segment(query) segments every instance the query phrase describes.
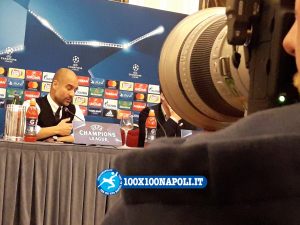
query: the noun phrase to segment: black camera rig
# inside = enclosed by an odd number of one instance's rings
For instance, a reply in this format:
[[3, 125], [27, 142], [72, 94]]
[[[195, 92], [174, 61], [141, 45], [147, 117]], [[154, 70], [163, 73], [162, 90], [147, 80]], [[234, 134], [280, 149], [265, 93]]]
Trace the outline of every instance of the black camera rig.
[[[250, 84], [248, 100], [248, 112], [250, 113], [269, 108], [279, 106], [283, 104], [291, 104], [299, 101], [299, 96], [297, 90], [293, 87], [292, 78], [296, 71], [295, 59], [287, 54], [282, 47], [282, 42], [286, 34], [294, 21], [294, 0], [227, 0], [226, 9], [228, 31], [227, 36], [229, 44], [234, 46], [239, 45], [244, 45], [247, 51], [246, 64], [249, 70], [250, 76]], [[233, 60], [236, 60], [236, 56], [233, 54]]]

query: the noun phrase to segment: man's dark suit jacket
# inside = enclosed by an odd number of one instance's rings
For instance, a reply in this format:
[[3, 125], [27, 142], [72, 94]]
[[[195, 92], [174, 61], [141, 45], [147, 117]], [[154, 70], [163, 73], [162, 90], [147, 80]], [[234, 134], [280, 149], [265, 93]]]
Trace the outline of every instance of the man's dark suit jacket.
[[[72, 122], [74, 118], [74, 115], [76, 112], [75, 104], [74, 106], [72, 103], [67, 106], [64, 106], [62, 110], [62, 117], [58, 120], [56, 120], [51, 107], [50, 104], [47, 99], [47, 95], [43, 97], [41, 97], [36, 99], [37, 104], [39, 105], [40, 111], [38, 118], [38, 125], [43, 128], [44, 127], [48, 127], [55, 126], [59, 123], [60, 123], [62, 119], [70, 118], [70, 123]], [[68, 112], [64, 110], [65, 107], [68, 108]], [[46, 139], [48, 138], [43, 138], [45, 139], [40, 139], [41, 142]], [[59, 136], [61, 135], [56, 135]]]
[[62, 117], [58, 120], [56, 120], [51, 107], [50, 104], [47, 99], [47, 94], [46, 96], [35, 99], [40, 108], [40, 112], [38, 118], [38, 125], [41, 127], [48, 127], [55, 126], [59, 123], [60, 123], [62, 119], [70, 118], [70, 123], [73, 121], [76, 110], [75, 105], [72, 104], [72, 103], [67, 106], [62, 107], [64, 108], [64, 107], [68, 108], [69, 113], [63, 109], [62, 110]]
[[[169, 119], [166, 121], [163, 113], [161, 108], [161, 104], [157, 104], [157, 105], [150, 107], [155, 111], [155, 115], [158, 122], [157, 125], [157, 130], [156, 137], [181, 137], [181, 129], [191, 130], [195, 130], [197, 128], [186, 121], [182, 119], [177, 123], [173, 120]], [[139, 115], [139, 137], [138, 144], [139, 148], [144, 146], [145, 134], [145, 125], [150, 109], [151, 108], [147, 107], [141, 111]]]
[[130, 189], [122, 190], [119, 202], [115, 203], [114, 207], [107, 213], [102, 225], [171, 225], [259, 225], [300, 225], [300, 103], [294, 105], [268, 110], [253, 114], [220, 131], [213, 133], [203, 133], [185, 140], [179, 139], [159, 139], [143, 151], [136, 150], [120, 155], [112, 166], [124, 175], [205, 175], [208, 181], [207, 187], [203, 190], [168, 190]]

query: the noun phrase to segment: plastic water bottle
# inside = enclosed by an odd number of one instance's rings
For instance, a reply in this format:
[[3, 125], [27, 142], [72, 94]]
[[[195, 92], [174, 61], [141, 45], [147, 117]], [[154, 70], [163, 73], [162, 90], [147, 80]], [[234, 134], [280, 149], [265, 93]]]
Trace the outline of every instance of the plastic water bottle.
[[157, 121], [156, 119], [154, 110], [151, 109], [146, 120], [145, 129], [145, 146], [151, 142], [156, 139]]
[[25, 131], [24, 140], [26, 142], [35, 142], [37, 138], [36, 127], [38, 116], [37, 108], [36, 107], [36, 103], [35, 99], [31, 99], [30, 101], [30, 105], [26, 112], [26, 127]]

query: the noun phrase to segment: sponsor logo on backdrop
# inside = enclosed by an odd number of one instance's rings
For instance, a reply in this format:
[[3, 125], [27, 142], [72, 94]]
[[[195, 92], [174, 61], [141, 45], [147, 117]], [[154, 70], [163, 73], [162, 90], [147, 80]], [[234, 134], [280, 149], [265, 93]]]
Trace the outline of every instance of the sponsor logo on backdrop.
[[78, 96], [74, 96], [73, 100], [73, 104], [76, 105], [83, 106], [87, 106], [88, 102], [88, 97]]
[[80, 60], [80, 57], [78, 56], [73, 56], [72, 59], [73, 64], [67, 67], [70, 69], [74, 71], [79, 71], [83, 69], [79, 64]]
[[5, 101], [5, 99], [0, 99], [0, 108], [4, 108], [5, 104], [6, 99]]
[[145, 102], [147, 98], [147, 94], [141, 93], [135, 93], [134, 98], [135, 101], [141, 101]]
[[134, 83], [132, 82], [120, 81], [120, 89], [119, 87], [120, 90], [129, 91], [133, 91]]
[[14, 52], [13, 48], [9, 47], [8, 46], [5, 50], [6, 55], [5, 57], [1, 57], [0, 59], [5, 62], [8, 63], [12, 63], [17, 62], [17, 59], [13, 58], [12, 55]]
[[102, 98], [98, 98], [91, 97], [90, 96], [89, 101], [88, 105], [90, 106], [97, 107], [102, 107], [103, 105], [103, 100]]
[[20, 88], [24, 88], [25, 81], [21, 79], [9, 78], [8, 78], [7, 82], [7, 86], [12, 87]]
[[78, 107], [81, 109], [81, 110], [84, 116], [88, 115], [87, 114], [87, 107], [81, 106]]
[[7, 85], [7, 78], [5, 77], [0, 77], [0, 88], [5, 88]]
[[25, 79], [25, 70], [23, 69], [13, 68], [9, 68], [8, 75], [8, 77], [21, 79]]
[[6, 76], [7, 74], [7, 69], [3, 67], [0, 67], [0, 75]]
[[40, 89], [40, 83], [35, 81], [26, 81], [26, 89], [30, 90], [34, 90], [39, 91]]
[[117, 117], [117, 110], [105, 109], [103, 109], [103, 115], [104, 117], [115, 118]]
[[86, 96], [88, 96], [89, 92], [89, 88], [87, 87], [82, 86], [78, 86], [78, 88], [76, 92], [75, 91], [75, 95]]
[[51, 87], [51, 83], [46, 82], [42, 82], [42, 84], [41, 91], [46, 92], [50, 92]]
[[147, 103], [147, 107], [151, 108], [152, 107], [158, 104], [156, 103]]
[[137, 64], [133, 64], [132, 68], [132, 72], [130, 73], [129, 74], [130, 77], [136, 79], [137, 79], [143, 76], [140, 74], [139, 73], [140, 66]]
[[48, 72], [43, 72], [43, 81], [50, 82], [52, 82], [53, 78], [55, 74], [56, 73]]
[[120, 119], [124, 116], [130, 116], [131, 115], [131, 111], [125, 110], [118, 110], [117, 117], [117, 119]]
[[102, 108], [93, 108], [89, 107], [88, 110], [88, 115], [93, 116], [102, 116]]
[[160, 94], [160, 86], [159, 85], [155, 85], [149, 84], [148, 89], [148, 93], [155, 94]]
[[119, 107], [120, 109], [124, 109], [131, 110], [132, 104], [132, 102], [130, 101], [119, 100]]
[[42, 71], [26, 70], [26, 79], [29, 80], [41, 81], [42, 79]]
[[134, 93], [133, 92], [125, 91], [120, 91], [119, 96], [120, 99], [125, 100], [133, 100]]
[[101, 97], [105, 96], [104, 95], [104, 90], [105, 89], [101, 88], [90, 87], [90, 96]]
[[6, 92], [7, 98], [14, 98], [15, 95], [21, 96], [20, 97], [21, 100], [23, 97], [23, 93], [24, 93], [23, 89], [15, 88], [7, 88], [7, 91]]
[[106, 109], [108, 109], [117, 110], [118, 102], [117, 100], [108, 99], [104, 99], [103, 107]]
[[6, 98], [6, 89], [4, 88], [0, 88], [0, 98]]
[[112, 89], [118, 89], [119, 83], [118, 81], [114, 80], [107, 80], [106, 83], [106, 87]]
[[150, 94], [149, 95], [148, 93], [147, 102], [152, 103], [160, 103], [160, 95]]
[[34, 91], [25, 91], [24, 94], [24, 98], [25, 102], [27, 100], [29, 100], [33, 98], [39, 98], [40, 96], [40, 92]]
[[92, 87], [105, 87], [105, 80], [101, 78], [91, 78], [90, 85]]
[[43, 97], [47, 95], [49, 93], [45, 92], [41, 92], [41, 97]]
[[141, 112], [133, 112], [133, 121], [134, 123], [138, 123], [139, 117], [139, 113]]
[[139, 83], [135, 83], [134, 87], [134, 91], [136, 92], [140, 92], [147, 93], [148, 88], [148, 84]]
[[86, 76], [77, 76], [79, 86], [89, 86], [90, 78]]
[[139, 111], [139, 112], [143, 110], [146, 106], [146, 103], [142, 102], [133, 102], [132, 110], [135, 111]]
[[118, 99], [118, 90], [106, 89], [105, 90], [104, 96], [105, 98], [114, 99]]

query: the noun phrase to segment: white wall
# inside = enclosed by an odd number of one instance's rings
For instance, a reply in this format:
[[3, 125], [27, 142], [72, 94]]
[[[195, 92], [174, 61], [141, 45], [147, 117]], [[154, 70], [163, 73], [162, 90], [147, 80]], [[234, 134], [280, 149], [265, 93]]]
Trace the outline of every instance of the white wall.
[[147, 7], [164, 10], [181, 13], [187, 14], [191, 14], [199, 10], [199, 0], [129, 0], [129, 4], [137, 5]]

